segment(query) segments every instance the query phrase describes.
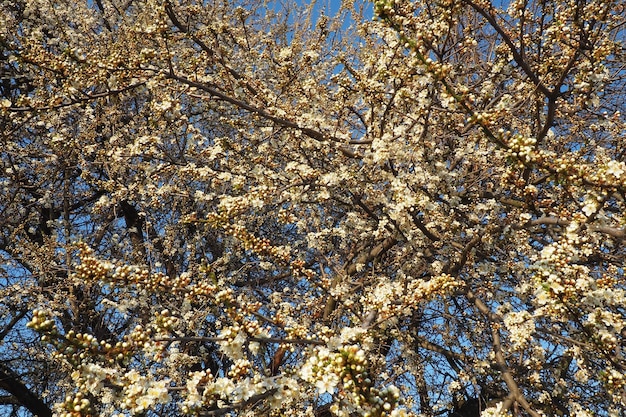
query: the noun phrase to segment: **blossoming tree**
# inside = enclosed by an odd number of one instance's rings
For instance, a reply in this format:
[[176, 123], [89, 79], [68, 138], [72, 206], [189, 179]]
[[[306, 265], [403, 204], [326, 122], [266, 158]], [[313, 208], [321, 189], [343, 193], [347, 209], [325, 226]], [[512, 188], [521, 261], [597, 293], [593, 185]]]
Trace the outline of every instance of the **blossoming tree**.
[[345, 2], [338, 9], [300, 2], [153, 0], [18, 0], [0, 5], [0, 91], [0, 218], [1, 290], [0, 405], [15, 415], [102, 416], [158, 415], [251, 416], [616, 416], [626, 407], [626, 284], [624, 279], [626, 170], [624, 3], [616, 0], [378, 0], [373, 3]]

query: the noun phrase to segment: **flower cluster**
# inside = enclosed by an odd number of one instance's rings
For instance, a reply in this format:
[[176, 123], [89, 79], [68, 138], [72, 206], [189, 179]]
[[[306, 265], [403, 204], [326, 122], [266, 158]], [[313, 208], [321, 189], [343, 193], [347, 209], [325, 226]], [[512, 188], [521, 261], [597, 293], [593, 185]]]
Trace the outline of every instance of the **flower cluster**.
[[58, 410], [59, 410], [58, 415], [60, 417], [84, 417], [93, 415], [93, 411], [90, 406], [90, 402], [81, 392], [77, 392], [74, 396], [67, 396], [63, 402], [57, 406]]
[[531, 313], [527, 311], [522, 311], [520, 312], [509, 312], [504, 318], [504, 324], [509, 333], [509, 339], [512, 343], [513, 349], [521, 349], [528, 345], [532, 337], [535, 330], [535, 324]]
[[300, 377], [314, 385], [320, 394], [337, 394], [341, 400], [331, 406], [331, 411], [340, 416], [349, 416], [351, 412], [357, 412], [361, 415], [368, 416], [383, 416], [398, 415], [399, 411], [394, 412], [400, 400], [400, 392], [395, 386], [391, 385], [381, 389], [375, 387], [372, 377], [369, 372], [370, 364], [367, 358], [368, 354], [359, 345], [348, 345], [332, 351], [324, 347], [316, 348], [304, 366], [299, 373]]

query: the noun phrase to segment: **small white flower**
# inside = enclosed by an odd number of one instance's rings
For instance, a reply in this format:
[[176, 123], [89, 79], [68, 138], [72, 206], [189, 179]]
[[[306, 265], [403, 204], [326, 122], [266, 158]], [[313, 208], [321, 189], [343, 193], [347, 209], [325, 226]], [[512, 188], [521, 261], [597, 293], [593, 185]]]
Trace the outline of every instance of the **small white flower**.
[[620, 178], [626, 171], [626, 165], [625, 163], [620, 161], [620, 162], [614, 160], [610, 160], [607, 164], [606, 174], [609, 174], [615, 176], [613, 177]]
[[583, 213], [588, 217], [597, 211], [598, 203], [595, 199], [587, 199], [586, 197], [584, 206], [582, 208]]
[[318, 389], [321, 395], [327, 393], [332, 394], [339, 381], [338, 375], [333, 374], [324, 374], [321, 378], [315, 382], [315, 385]]
[[506, 410], [504, 410], [503, 403], [499, 403], [494, 407], [490, 407], [481, 412], [481, 417], [501, 417], [510, 416], [511, 414]]

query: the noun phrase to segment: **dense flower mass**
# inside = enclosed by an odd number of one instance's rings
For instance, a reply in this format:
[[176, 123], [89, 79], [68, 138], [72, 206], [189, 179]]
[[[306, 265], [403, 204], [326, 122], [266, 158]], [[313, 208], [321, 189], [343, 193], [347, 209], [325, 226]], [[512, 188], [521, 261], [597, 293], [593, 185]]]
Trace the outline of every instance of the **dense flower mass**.
[[0, 5], [0, 414], [52, 417], [131, 416], [448, 416], [618, 417], [626, 407], [626, 283], [624, 273], [626, 227], [625, 6], [618, 0], [390, 0], [330, 2], [264, 2], [253, 0], [14, 0]]

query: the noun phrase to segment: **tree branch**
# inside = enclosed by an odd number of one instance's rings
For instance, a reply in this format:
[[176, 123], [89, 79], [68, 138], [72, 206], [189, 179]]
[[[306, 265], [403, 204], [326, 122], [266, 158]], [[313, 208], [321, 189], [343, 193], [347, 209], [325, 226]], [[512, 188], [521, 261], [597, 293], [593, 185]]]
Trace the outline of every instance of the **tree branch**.
[[511, 39], [491, 14], [471, 0], [462, 0], [486, 19], [494, 29], [502, 38], [502, 39], [508, 47], [515, 61], [523, 71], [530, 79], [537, 88], [539, 90], [547, 97], [552, 97], [555, 93], [544, 85], [525, 60], [522, 55], [517, 49]]
[[255, 395], [251, 397], [247, 400], [236, 403], [228, 407], [220, 408], [216, 410], [207, 411], [198, 413], [199, 416], [205, 417], [220, 416], [234, 411], [239, 410], [258, 402], [273, 395], [277, 391], [276, 387], [264, 393]]
[[40, 417], [52, 417], [52, 412], [48, 405], [41, 400], [36, 394], [27, 387], [13, 371], [5, 366], [5, 364], [0, 364], [0, 389], [5, 390], [16, 398], [19, 404], [27, 409], [34, 415]]
[[[342, 140], [332, 136], [328, 136], [316, 130], [300, 126], [296, 123], [290, 120], [273, 115], [267, 111], [252, 105], [242, 100], [237, 99], [219, 90], [213, 86], [207, 85], [203, 83], [193, 81], [185, 77], [168, 72], [164, 74], [166, 77], [206, 92], [210, 95], [263, 118], [284, 127], [294, 129], [315, 140], [322, 142], [327, 140], [333, 142], [343, 144]], [[358, 158], [358, 155], [351, 149], [344, 145], [339, 145], [338, 150], [344, 155], [351, 158]]]

